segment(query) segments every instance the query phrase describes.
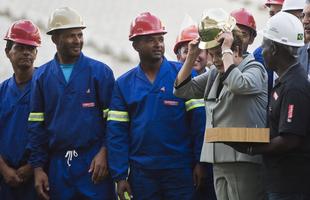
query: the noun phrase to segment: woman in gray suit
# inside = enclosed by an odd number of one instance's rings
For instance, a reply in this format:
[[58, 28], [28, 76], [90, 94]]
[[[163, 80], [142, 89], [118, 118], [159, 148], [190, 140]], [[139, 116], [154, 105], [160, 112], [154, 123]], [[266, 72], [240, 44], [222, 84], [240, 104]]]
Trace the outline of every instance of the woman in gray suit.
[[[188, 98], [204, 98], [206, 107], [207, 120], [206, 121], [206, 128], [223, 127], [266, 127], [267, 89], [267, 74], [263, 66], [259, 63], [255, 61], [252, 55], [243, 55], [243, 46], [242, 33], [235, 26], [235, 20], [223, 11], [224, 10], [209, 10], [200, 24], [200, 39], [196, 39], [190, 42], [188, 56], [175, 81], [175, 89], [174, 94], [179, 97]], [[262, 160], [260, 156], [252, 156], [238, 152], [229, 146], [221, 143], [204, 143], [201, 155], [201, 161], [206, 162], [213, 163], [214, 177], [215, 188], [218, 200], [256, 200], [264, 199], [265, 195], [262, 182], [261, 165]], [[208, 49], [214, 64], [210, 71], [194, 78], [191, 78], [192, 67], [201, 49]]]

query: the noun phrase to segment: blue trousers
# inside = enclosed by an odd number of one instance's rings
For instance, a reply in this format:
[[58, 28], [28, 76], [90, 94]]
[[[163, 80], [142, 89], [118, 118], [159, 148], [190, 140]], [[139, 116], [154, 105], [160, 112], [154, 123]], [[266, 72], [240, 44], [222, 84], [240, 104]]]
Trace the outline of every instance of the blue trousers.
[[76, 150], [73, 154], [71, 150], [71, 156], [72, 160], [65, 157], [68, 152], [64, 153], [58, 153], [51, 156], [50, 164], [49, 169], [49, 174], [50, 196], [52, 200], [73, 200], [77, 199], [100, 200], [115, 200], [115, 190], [113, 182], [110, 176], [106, 178], [98, 184], [94, 184], [91, 179], [92, 173], [88, 172], [92, 160], [99, 151], [100, 146], [94, 146], [90, 148], [92, 149], [82, 151]]
[[192, 168], [168, 169], [161, 169], [157, 170], [149, 169], [144, 169], [132, 167], [130, 169], [129, 181], [133, 194], [134, 200], [193, 200], [194, 190], [193, 179], [193, 175]]
[[268, 199], [269, 200], [310, 200], [310, 193], [307, 194], [303, 193], [292, 194], [288, 193], [267, 193]]
[[23, 184], [18, 187], [12, 187], [8, 186], [0, 177], [0, 200], [34, 200], [38, 199], [36, 193], [34, 186], [34, 182], [33, 179], [32, 179], [27, 182]]

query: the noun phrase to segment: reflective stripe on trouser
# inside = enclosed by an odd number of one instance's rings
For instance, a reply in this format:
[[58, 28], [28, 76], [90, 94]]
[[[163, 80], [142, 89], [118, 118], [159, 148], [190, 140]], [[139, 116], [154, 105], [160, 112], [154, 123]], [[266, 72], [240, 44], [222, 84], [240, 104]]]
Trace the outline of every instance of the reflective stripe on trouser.
[[107, 120], [110, 121], [128, 122], [130, 121], [128, 113], [129, 112], [121, 111], [110, 110], [108, 113], [108, 117]]

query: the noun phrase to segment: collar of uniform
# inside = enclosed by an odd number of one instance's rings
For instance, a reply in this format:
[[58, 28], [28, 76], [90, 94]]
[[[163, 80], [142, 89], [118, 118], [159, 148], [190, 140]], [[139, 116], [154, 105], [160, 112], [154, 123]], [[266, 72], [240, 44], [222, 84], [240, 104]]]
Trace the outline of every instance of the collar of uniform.
[[[62, 70], [60, 66], [60, 63], [57, 56], [57, 52], [54, 57], [54, 66], [52, 70], [57, 76], [59, 79], [63, 84], [67, 84], [67, 82], [65, 80]], [[81, 63], [83, 62], [85, 55], [81, 52], [78, 60], [74, 63], [74, 67], [73, 67], [71, 75], [69, 81], [80, 71], [86, 67], [82, 64]]]
[[[79, 59], [73, 64], [76, 65], [76, 63], [82, 62], [80, 61], [84, 58], [84, 54], [81, 52], [79, 56]], [[54, 60], [56, 64], [60, 67], [60, 65], [61, 65], [57, 56], [57, 52], [54, 56]]]
[[30, 92], [31, 80], [31, 79], [25, 83], [25, 85], [23, 89], [24, 90], [20, 90], [16, 82], [15, 77], [15, 73], [10, 79], [8, 83], [9, 87], [12, 88], [12, 89], [15, 94], [16, 95], [20, 95], [21, 93], [25, 93], [24, 94], [28, 92], [29, 90]]
[[285, 82], [287, 79], [287, 75], [290, 70], [292, 70], [292, 68], [295, 68], [298, 64], [298, 62], [295, 63], [287, 68], [284, 72], [280, 77], [276, 79], [276, 83]]
[[[160, 80], [169, 70], [169, 64], [166, 58], [164, 56], [161, 64], [160, 67], [160, 68], [156, 76], [155, 80], [153, 84], [154, 84]], [[138, 67], [138, 77], [139, 77], [146, 80], [146, 81], [150, 83], [150, 82], [141, 67], [141, 64], [140, 64], [136, 67]]]

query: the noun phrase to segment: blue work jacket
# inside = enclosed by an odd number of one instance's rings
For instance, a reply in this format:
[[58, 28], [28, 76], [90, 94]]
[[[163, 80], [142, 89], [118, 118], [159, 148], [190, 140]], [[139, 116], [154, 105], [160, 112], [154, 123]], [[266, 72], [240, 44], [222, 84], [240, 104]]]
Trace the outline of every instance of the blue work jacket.
[[[204, 110], [204, 105], [203, 100], [199, 100], [193, 99], [189, 100], [178, 98], [173, 95], [173, 88], [176, 77], [181, 66], [181, 63], [172, 62], [168, 61], [164, 58], [159, 71], [154, 82], [150, 82], [139, 65], [123, 75], [116, 81], [113, 92], [110, 108], [108, 115], [107, 141], [109, 165], [111, 174], [115, 181], [126, 179], [129, 166], [134, 166], [147, 169], [165, 169], [191, 167], [195, 161], [199, 161], [204, 129], [204, 122], [196, 122], [197, 126], [191, 126], [191, 123], [196, 123], [192, 120], [197, 120], [198, 116], [192, 117], [189, 112], [194, 109], [199, 108]], [[205, 120], [204, 111], [201, 120]]]
[[32, 152], [30, 160], [31, 165], [35, 167], [41, 167], [46, 163], [48, 153], [52, 154], [55, 153], [75, 149], [87, 149], [95, 143], [99, 142], [105, 145], [105, 137], [106, 117], [114, 83], [114, 76], [110, 68], [106, 65], [100, 62], [85, 56], [81, 53], [80, 57], [74, 65], [73, 71], [67, 84], [56, 55], [54, 59], [40, 67], [37, 74], [33, 79], [33, 89], [31, 93], [31, 101], [30, 106], [31, 112], [29, 116], [30, 140], [30, 147]]
[[27, 121], [30, 110], [29, 106], [30, 98], [30, 92], [31, 80], [24, 86], [23, 90], [19, 89], [14, 76], [1, 83], [0, 88], [0, 154], [10, 167], [17, 168], [27, 163], [27, 161], [29, 154], [29, 150], [27, 150], [28, 140], [29, 133], [27, 129]]

